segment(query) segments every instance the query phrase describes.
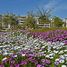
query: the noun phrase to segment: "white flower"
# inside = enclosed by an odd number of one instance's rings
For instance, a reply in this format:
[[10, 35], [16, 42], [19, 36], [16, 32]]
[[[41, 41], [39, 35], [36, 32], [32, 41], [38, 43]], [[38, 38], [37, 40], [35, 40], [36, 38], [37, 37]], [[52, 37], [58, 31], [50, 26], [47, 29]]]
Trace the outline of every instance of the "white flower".
[[36, 47], [35, 47], [36, 50], [40, 48]]
[[55, 59], [55, 61], [59, 61], [59, 59]]
[[54, 50], [54, 53], [58, 53], [58, 51]]
[[0, 46], [1, 49], [3, 46]]
[[53, 57], [50, 57], [50, 59], [53, 59]]
[[24, 50], [29, 49], [25, 47]]
[[14, 57], [17, 57], [17, 55], [14, 55]]
[[63, 54], [64, 53], [63, 50], [59, 52], [59, 54]]
[[47, 51], [50, 52], [50, 50]]
[[49, 45], [51, 45], [51, 42], [46, 43]]
[[49, 58], [49, 55], [46, 55], [47, 58]]
[[58, 47], [54, 46], [53, 46], [54, 49]]
[[56, 42], [52, 42], [52, 45], [56, 45]]
[[45, 49], [44, 54], [46, 51]]
[[60, 45], [64, 45], [63, 41], [62, 43], [61, 41]]
[[22, 56], [25, 56], [25, 54], [22, 54]]
[[4, 61], [7, 59], [7, 58], [6, 57], [1, 60]]
[[58, 46], [56, 49], [60, 49]]
[[2, 54], [4, 55], [8, 55], [8, 53], [6, 52], [4, 53]]
[[49, 45], [48, 48], [49, 52], [51, 48]]
[[57, 46], [58, 49], [61, 49], [63, 47], [61, 46]]
[[40, 48], [45, 48], [45, 46], [43, 46]]
[[46, 56], [46, 54], [43, 55]]
[[65, 57], [67, 57], [67, 54], [64, 54]]
[[9, 55], [12, 55], [14, 53], [9, 53]]
[[61, 67], [67, 67], [66, 65], [62, 65]]
[[67, 52], [67, 50], [64, 50], [64, 52]]
[[52, 53], [50, 54], [48, 55], [50, 56], [54, 56], [56, 54]]
[[39, 51], [41, 52], [43, 50], [40, 49]]
[[38, 39], [36, 39], [32, 42], [34, 43], [38, 41]]
[[64, 63], [65, 61], [62, 59], [59, 60], [60, 63]]
[[66, 58], [62, 55], [60, 55], [60, 58], [64, 59]]

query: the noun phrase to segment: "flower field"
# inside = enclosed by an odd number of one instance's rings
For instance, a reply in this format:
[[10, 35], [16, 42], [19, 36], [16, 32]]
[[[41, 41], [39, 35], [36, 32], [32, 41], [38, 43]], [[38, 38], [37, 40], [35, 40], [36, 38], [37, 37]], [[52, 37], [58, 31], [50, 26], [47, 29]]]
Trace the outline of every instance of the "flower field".
[[19, 31], [17, 32], [0, 32], [0, 67], [67, 67], [66, 64], [67, 66], [67, 31], [65, 30], [56, 30], [56, 31], [40, 32], [29, 32], [31, 33]]

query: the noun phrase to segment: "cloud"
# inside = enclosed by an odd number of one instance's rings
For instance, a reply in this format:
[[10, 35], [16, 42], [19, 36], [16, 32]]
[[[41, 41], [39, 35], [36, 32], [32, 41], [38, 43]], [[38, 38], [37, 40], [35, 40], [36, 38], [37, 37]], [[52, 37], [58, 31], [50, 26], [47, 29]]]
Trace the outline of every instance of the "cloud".
[[67, 9], [67, 1], [65, 2], [62, 1], [64, 0], [48, 0], [50, 1], [46, 4], [44, 6], [45, 9], [50, 9], [54, 8], [54, 10], [62, 10]]
[[63, 16], [67, 14], [65, 13], [67, 10], [67, 1], [59, 0], [48, 0], [46, 4], [45, 3], [39, 6], [45, 10], [51, 10], [51, 12], [52, 16], [56, 15], [64, 17]]
[[[44, 8], [48, 9], [53, 8], [55, 8], [58, 3], [57, 0], [50, 0], [45, 6], [44, 4]], [[59, 1], [60, 0], [58, 0], [58, 1]]]
[[57, 12], [55, 11], [59, 12], [58, 11], [60, 12], [62, 10], [67, 10], [67, 1], [65, 2], [62, 0], [48, 0], [50, 1], [46, 4], [44, 6], [45, 9], [53, 9], [52, 12]]

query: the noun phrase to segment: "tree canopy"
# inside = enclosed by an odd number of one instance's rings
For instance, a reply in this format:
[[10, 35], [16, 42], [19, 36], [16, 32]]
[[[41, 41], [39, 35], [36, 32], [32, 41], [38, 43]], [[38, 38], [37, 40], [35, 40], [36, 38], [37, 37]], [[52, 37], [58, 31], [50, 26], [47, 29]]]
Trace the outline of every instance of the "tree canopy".
[[62, 27], [63, 23], [62, 19], [58, 17], [55, 16], [53, 19], [53, 23], [54, 27]]
[[28, 28], [33, 28], [34, 30], [37, 26], [37, 24], [34, 17], [32, 13], [29, 13], [25, 21], [24, 26]]
[[38, 11], [39, 21], [41, 24], [48, 23], [51, 21], [49, 19], [51, 15], [51, 10], [40, 9], [42, 10], [39, 9]]

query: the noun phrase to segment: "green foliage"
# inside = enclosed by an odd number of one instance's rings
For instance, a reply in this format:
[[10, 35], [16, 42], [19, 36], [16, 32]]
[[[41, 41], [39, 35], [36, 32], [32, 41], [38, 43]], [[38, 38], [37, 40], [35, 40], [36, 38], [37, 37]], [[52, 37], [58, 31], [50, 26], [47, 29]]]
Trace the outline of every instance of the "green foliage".
[[[37, 31], [40, 30], [40, 31], [44, 31], [44, 30], [46, 31], [49, 30], [49, 28], [43, 29], [42, 27], [38, 27], [38, 24], [36, 23], [36, 19], [35, 18], [36, 17], [35, 14], [33, 14], [32, 12], [31, 13], [28, 13], [28, 15], [24, 23], [20, 25], [20, 24], [17, 23], [17, 21], [16, 21], [18, 17], [15, 15], [14, 14], [9, 14], [9, 13], [8, 14], [0, 15], [0, 16], [3, 16], [3, 18], [0, 18], [0, 31], [2, 29], [4, 30], [4, 28], [7, 28], [10, 25], [10, 29], [9, 30], [12, 29], [12, 30], [18, 30], [18, 29], [22, 29], [22, 28], [25, 29], [26, 28], [26, 29], [33, 29], [33, 30], [36, 29]], [[38, 14], [37, 16], [40, 24], [42, 24], [42, 25], [46, 23], [46, 24], [50, 24], [50, 27], [52, 27], [52, 28], [50, 28], [52, 30], [56, 28], [59, 28], [62, 27], [63, 23], [62, 19], [58, 17], [55, 17], [53, 18], [52, 24], [50, 20], [50, 17], [51, 17], [51, 12], [53, 10], [49, 9], [49, 10], [41, 9], [41, 10], [40, 9], [38, 10], [39, 13]], [[38, 29], [41, 28], [41, 29]], [[52, 29], [52, 28], [54, 28]]]
[[13, 14], [6, 14], [4, 15], [2, 20], [4, 25], [8, 26], [9, 23], [11, 27], [15, 27], [17, 25], [16, 20], [16, 16]]
[[48, 31], [59, 30], [57, 29], [62, 30], [67, 30], [67, 28], [62, 28], [64, 27], [60, 28], [54, 28], [56, 27], [52, 28], [46, 28], [34, 29], [30, 31], [33, 32], [46, 32]]
[[2, 17], [1, 19], [2, 15], [0, 15], [0, 29], [2, 29]]
[[26, 19], [24, 25], [23, 23], [24, 27], [29, 28], [33, 28], [34, 30], [37, 26], [37, 24], [33, 15], [31, 14], [32, 15], [28, 15]]
[[0, 63], [2, 61], [3, 57], [4, 56], [0, 55]]
[[53, 23], [54, 27], [62, 27], [63, 23], [62, 19], [58, 17], [54, 17], [53, 19]]
[[2, 23], [0, 21], [0, 29], [2, 29]]

